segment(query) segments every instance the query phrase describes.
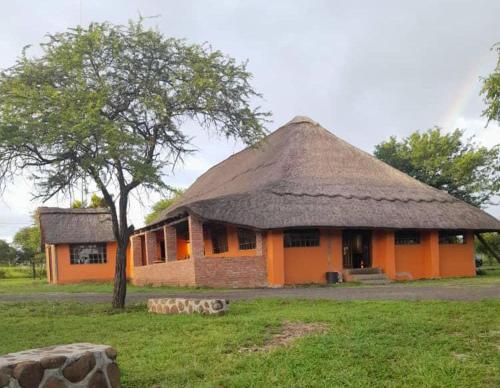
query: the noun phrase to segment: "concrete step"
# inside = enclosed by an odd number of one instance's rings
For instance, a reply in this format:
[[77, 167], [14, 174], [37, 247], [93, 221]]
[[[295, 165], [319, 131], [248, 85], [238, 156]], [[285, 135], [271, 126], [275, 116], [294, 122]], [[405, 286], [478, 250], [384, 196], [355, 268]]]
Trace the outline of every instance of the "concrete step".
[[376, 280], [385, 279], [387, 279], [386, 275], [382, 273], [378, 273], [376, 274], [351, 274], [350, 277], [353, 281]]
[[373, 274], [381, 274], [383, 273], [381, 269], [379, 268], [354, 268], [352, 269], [346, 269], [345, 272], [350, 275]]

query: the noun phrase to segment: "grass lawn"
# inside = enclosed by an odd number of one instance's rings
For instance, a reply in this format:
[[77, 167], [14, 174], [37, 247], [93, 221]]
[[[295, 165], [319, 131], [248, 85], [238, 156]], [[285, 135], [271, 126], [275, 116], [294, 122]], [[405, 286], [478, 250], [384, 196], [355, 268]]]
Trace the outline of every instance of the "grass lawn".
[[[90, 282], [84, 283], [64, 285], [55, 285], [47, 283], [44, 279], [15, 278], [17, 279], [0, 279], [0, 294], [18, 294], [41, 293], [81, 293], [85, 292], [94, 293], [112, 293], [113, 285], [111, 282], [105, 283], [94, 283]], [[139, 293], [165, 290], [170, 292], [175, 291], [183, 292], [191, 290], [193, 291], [201, 289], [193, 287], [168, 287], [134, 286], [129, 284], [127, 288], [127, 293]]]
[[[204, 386], [315, 386], [390, 387], [408, 386], [439, 387], [500, 387], [500, 301], [464, 302], [354, 302], [261, 300], [231, 303], [229, 314], [221, 317], [148, 315], [144, 305], [129, 306], [125, 312], [117, 313], [105, 305], [39, 302], [33, 303], [0, 303], [2, 314], [0, 322], [0, 354], [35, 347], [82, 341], [109, 344], [118, 348], [123, 387]], [[240, 352], [242, 348], [261, 345], [275, 333], [284, 321], [299, 322], [319, 322], [329, 325], [325, 333], [305, 337], [288, 346], [269, 351], [252, 353]]]
[[[33, 279], [20, 276], [25, 272], [25, 268], [16, 272], [16, 268], [13, 268], [11, 278], [4, 279], [0, 279], [0, 294], [53, 293], [61, 292], [68, 293], [78, 293], [82, 292], [97, 293], [111, 293], [113, 288], [112, 283], [83, 283], [68, 285], [49, 285], [45, 279]], [[472, 278], [452, 278], [429, 280], [421, 280], [394, 282], [394, 284], [399, 284], [407, 286], [418, 286], [439, 285], [443, 286], [466, 285], [487, 285], [500, 283], [500, 264], [481, 266], [481, 274]], [[128, 293], [142, 293], [168, 291], [169, 292], [177, 292], [196, 291], [204, 288], [202, 287], [165, 287], [137, 286], [129, 285], [127, 289]], [[354, 287], [363, 286], [358, 283], [352, 282], [345, 283], [331, 286], [329, 287]], [[316, 287], [318, 285], [308, 285]]]

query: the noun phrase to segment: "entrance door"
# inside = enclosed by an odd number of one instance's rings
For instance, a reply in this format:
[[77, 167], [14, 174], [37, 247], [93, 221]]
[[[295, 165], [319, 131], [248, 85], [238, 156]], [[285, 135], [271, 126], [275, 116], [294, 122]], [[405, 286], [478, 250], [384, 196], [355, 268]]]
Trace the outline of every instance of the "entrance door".
[[343, 230], [343, 268], [364, 268], [371, 267], [371, 231], [363, 230]]

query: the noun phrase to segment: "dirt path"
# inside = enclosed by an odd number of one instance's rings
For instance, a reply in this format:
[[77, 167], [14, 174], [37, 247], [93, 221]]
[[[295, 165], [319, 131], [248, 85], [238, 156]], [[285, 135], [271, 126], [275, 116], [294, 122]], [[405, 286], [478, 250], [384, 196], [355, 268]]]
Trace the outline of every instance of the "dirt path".
[[[127, 303], [139, 303], [153, 297], [220, 298], [232, 300], [241, 300], [271, 298], [288, 298], [322, 300], [320, 299], [345, 301], [356, 300], [439, 300], [462, 301], [476, 301], [486, 299], [500, 299], [500, 284], [486, 285], [428, 286], [412, 286], [396, 284], [392, 285], [357, 287], [305, 287], [274, 289], [246, 289], [224, 290], [199, 290], [174, 292], [170, 291], [159, 292], [155, 291], [139, 293], [135, 292], [128, 294]], [[0, 301], [75, 301], [91, 303], [106, 302], [111, 301], [111, 295], [95, 293], [38, 293], [36, 294], [0, 294]]]

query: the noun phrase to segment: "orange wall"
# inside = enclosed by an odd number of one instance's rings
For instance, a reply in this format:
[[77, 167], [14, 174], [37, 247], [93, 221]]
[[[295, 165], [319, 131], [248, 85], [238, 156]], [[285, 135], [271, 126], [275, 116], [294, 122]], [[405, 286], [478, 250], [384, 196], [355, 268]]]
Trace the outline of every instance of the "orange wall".
[[248, 250], [240, 250], [239, 245], [237, 233], [237, 227], [229, 225], [227, 227], [228, 251], [226, 252], [214, 254], [212, 248], [212, 244], [210, 230], [210, 226], [204, 228], [204, 249], [206, 257], [224, 257], [247, 256], [256, 256], [256, 249]]
[[320, 246], [316, 247], [296, 247], [284, 248], [285, 268], [285, 284], [326, 283], [326, 278], [325, 272], [332, 271], [340, 272], [342, 269], [342, 240], [341, 231], [337, 230], [328, 230], [322, 229], [320, 232]]
[[107, 262], [103, 264], [70, 264], [70, 249], [68, 244], [56, 245], [57, 263], [57, 270], [58, 284], [74, 283], [88, 281], [109, 281], [114, 279], [116, 251], [116, 243], [112, 242], [107, 244]]
[[440, 260], [439, 264], [440, 274], [441, 277], [475, 276], [474, 249], [474, 237], [472, 233], [466, 233], [466, 244], [439, 244], [439, 256]]
[[[421, 242], [420, 244], [410, 245], [395, 245], [396, 267], [396, 272], [400, 274], [401, 277], [408, 280], [424, 278], [426, 276], [425, 265], [425, 251], [424, 246]], [[402, 274], [407, 272], [411, 276], [404, 275]]]

